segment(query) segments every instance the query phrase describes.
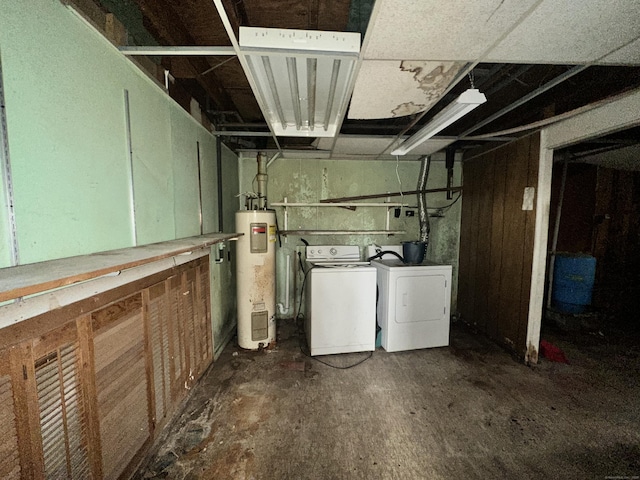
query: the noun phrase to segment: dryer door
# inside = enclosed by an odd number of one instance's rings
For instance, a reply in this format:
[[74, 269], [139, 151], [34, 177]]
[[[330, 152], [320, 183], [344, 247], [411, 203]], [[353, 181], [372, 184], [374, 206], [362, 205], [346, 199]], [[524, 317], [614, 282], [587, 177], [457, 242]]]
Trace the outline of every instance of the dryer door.
[[403, 276], [396, 279], [396, 298], [395, 321], [399, 323], [406, 323], [432, 321], [440, 321], [447, 315], [446, 286], [446, 277], [441, 274], [426, 274]]

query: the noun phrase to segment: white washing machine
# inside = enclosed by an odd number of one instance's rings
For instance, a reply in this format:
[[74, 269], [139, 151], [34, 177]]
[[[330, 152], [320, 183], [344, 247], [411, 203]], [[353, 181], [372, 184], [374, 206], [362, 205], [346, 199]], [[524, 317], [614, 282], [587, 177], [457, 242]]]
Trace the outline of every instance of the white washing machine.
[[[426, 261], [419, 265], [407, 265], [394, 257], [385, 256], [381, 259], [370, 262], [377, 270], [377, 281], [379, 296], [377, 308], [378, 322], [381, 328], [381, 344], [385, 350], [391, 352], [445, 346], [449, 345], [451, 285], [452, 269], [451, 265], [442, 265]], [[399, 250], [395, 247], [382, 247], [382, 250]]]
[[376, 320], [376, 269], [367, 262], [360, 261], [359, 246], [308, 246], [306, 251], [309, 268], [305, 288], [306, 295], [305, 330], [311, 356], [375, 350]]

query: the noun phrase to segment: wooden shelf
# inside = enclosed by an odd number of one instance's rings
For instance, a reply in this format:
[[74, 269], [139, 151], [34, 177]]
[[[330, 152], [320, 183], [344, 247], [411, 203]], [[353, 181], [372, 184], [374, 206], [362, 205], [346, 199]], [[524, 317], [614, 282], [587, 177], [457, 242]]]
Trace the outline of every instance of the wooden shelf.
[[277, 233], [284, 235], [352, 235], [356, 234], [371, 235], [398, 235], [407, 233], [403, 230], [303, 230], [282, 230]]
[[0, 269], [0, 301], [5, 301], [26, 296], [92, 279], [174, 256], [209, 247], [210, 245], [237, 238], [243, 234], [226, 234], [216, 233], [163, 242], [142, 246], [108, 251]]
[[373, 203], [353, 202], [339, 202], [329, 203], [325, 202], [305, 203], [283, 202], [274, 202], [269, 205], [272, 207], [344, 207], [385, 207], [389, 208], [400, 207], [408, 207], [408, 204], [384, 202]]

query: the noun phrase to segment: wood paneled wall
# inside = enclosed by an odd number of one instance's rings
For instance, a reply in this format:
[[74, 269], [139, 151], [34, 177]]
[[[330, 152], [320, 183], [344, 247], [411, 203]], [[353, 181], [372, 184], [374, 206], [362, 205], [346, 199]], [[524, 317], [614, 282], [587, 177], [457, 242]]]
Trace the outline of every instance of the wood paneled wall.
[[213, 351], [209, 293], [209, 259], [205, 257], [92, 298], [0, 330], [0, 478], [95, 478], [116, 479], [130, 476], [163, 427], [172, 417], [192, 386], [211, 363]]
[[526, 343], [535, 221], [535, 198], [533, 210], [523, 210], [523, 198], [525, 187], [537, 187], [540, 136], [535, 134], [466, 161], [463, 165], [464, 187], [461, 227], [458, 306], [462, 319], [486, 334], [491, 338], [523, 357], [526, 351]]

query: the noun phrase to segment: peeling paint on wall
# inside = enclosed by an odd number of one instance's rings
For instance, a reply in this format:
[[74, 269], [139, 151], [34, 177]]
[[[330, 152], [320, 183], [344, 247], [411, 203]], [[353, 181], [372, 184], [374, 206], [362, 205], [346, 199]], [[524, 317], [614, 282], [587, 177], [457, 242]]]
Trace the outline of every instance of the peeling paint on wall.
[[[304, 161], [287, 159], [279, 159], [269, 167], [269, 198], [271, 202], [282, 202], [286, 196], [288, 202], [316, 202], [326, 198], [396, 191], [400, 189], [397, 181], [394, 162], [377, 161], [341, 160]], [[386, 208], [374, 207], [359, 207], [354, 210], [337, 207], [294, 207], [288, 209], [289, 220], [288, 229], [337, 229], [380, 230], [385, 228], [386, 218]], [[389, 227], [393, 230], [405, 230], [406, 234], [393, 236], [362, 234], [338, 235], [304, 235], [304, 239], [313, 244], [348, 244], [360, 246], [362, 253], [366, 246], [375, 243], [379, 245], [397, 244], [407, 240], [416, 240], [419, 235], [418, 215], [406, 216], [406, 210], [415, 210], [416, 200], [415, 194], [403, 198], [397, 197], [387, 199], [392, 202], [402, 202], [415, 208], [404, 208], [396, 218], [393, 207], [390, 212]], [[444, 215], [434, 219], [427, 258], [433, 261], [453, 266], [454, 278], [452, 288], [452, 312], [456, 311], [458, 252], [461, 201], [457, 201], [451, 208], [444, 209]], [[284, 283], [287, 255], [291, 255], [293, 277], [299, 275], [298, 252], [304, 252], [300, 236], [292, 235], [282, 238], [282, 246], [276, 249], [277, 302], [283, 303], [285, 298]], [[404, 187], [413, 189], [419, 174], [420, 162], [400, 162], [398, 172]], [[446, 170], [444, 162], [437, 161], [432, 164], [427, 189], [446, 186]], [[253, 159], [243, 158], [242, 165], [241, 191], [250, 191], [255, 171]], [[446, 193], [429, 194], [428, 207], [444, 207], [453, 201], [446, 199]], [[290, 284], [290, 305], [298, 306], [299, 301], [301, 278], [297, 277]], [[457, 163], [454, 172], [454, 185], [458, 185], [461, 180], [461, 168]], [[275, 207], [280, 227], [284, 228], [283, 207]]]

